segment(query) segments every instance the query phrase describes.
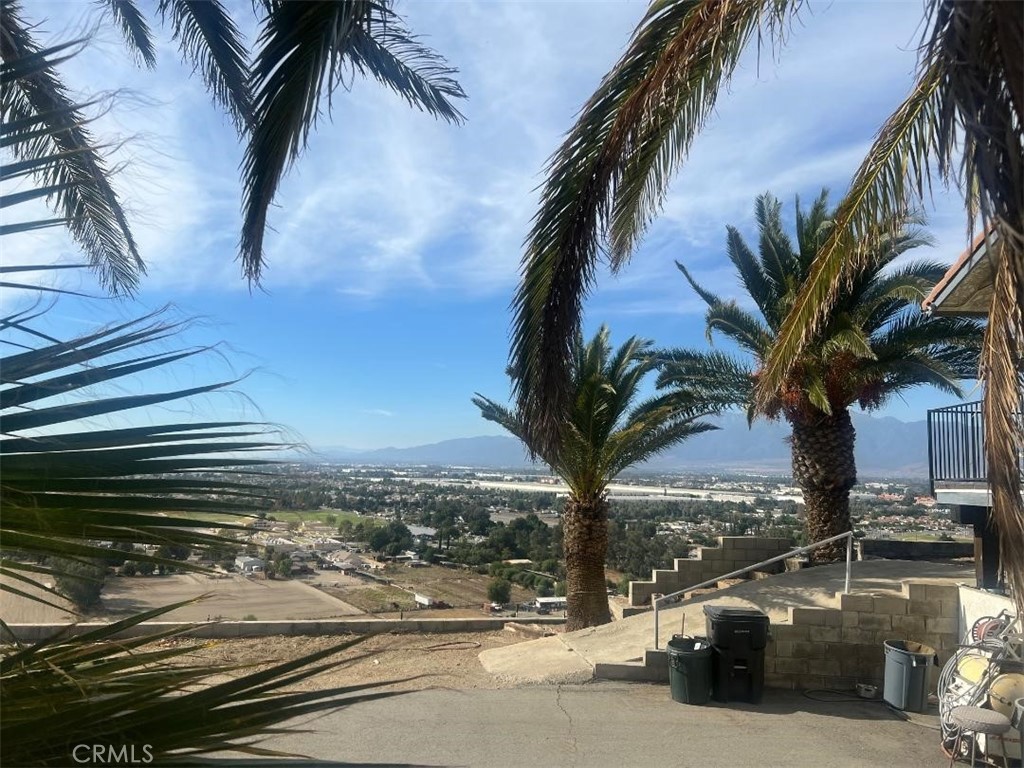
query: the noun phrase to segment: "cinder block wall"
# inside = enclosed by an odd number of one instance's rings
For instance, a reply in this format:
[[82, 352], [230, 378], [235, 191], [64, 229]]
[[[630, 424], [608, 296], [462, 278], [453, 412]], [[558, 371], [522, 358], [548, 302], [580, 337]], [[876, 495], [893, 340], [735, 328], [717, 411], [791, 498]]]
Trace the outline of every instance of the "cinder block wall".
[[856, 683], [872, 683], [881, 687], [884, 675], [884, 641], [889, 640], [915, 641], [934, 648], [938, 654], [940, 667], [931, 667], [929, 689], [937, 684], [938, 671], [956, 649], [958, 642], [958, 586], [903, 582], [902, 596], [875, 596], [868, 594], [840, 595], [840, 609], [790, 608], [789, 624], [773, 624], [765, 656], [765, 686], [794, 689], [823, 688], [852, 689]]
[[[629, 606], [649, 606], [652, 593], [668, 594], [785, 553], [793, 549], [795, 545], [789, 538], [736, 536], [732, 537], [718, 537], [719, 547], [697, 547], [697, 559], [675, 558], [673, 570], [654, 570], [650, 581], [635, 581], [630, 583]], [[768, 569], [779, 573], [785, 567], [780, 563]]]

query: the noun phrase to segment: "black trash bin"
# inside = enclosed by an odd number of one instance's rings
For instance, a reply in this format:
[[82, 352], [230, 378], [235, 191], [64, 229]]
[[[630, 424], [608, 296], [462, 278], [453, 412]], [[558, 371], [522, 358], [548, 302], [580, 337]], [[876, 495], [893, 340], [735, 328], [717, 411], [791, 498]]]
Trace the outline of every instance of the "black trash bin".
[[939, 663], [934, 649], [916, 642], [896, 640], [884, 641], [885, 663], [883, 697], [884, 701], [897, 709], [918, 713], [924, 712], [927, 705], [927, 684], [930, 665]]
[[707, 605], [703, 608], [706, 619], [706, 632], [714, 652], [712, 660], [712, 695], [718, 701], [727, 702], [731, 700], [759, 703], [762, 697], [764, 684], [764, 656], [767, 643], [770, 623], [768, 615], [756, 609], [736, 608], [717, 605]]
[[692, 638], [676, 635], [667, 644], [669, 667], [669, 677], [672, 699], [680, 703], [700, 705], [707, 704], [711, 695], [712, 679], [712, 648], [707, 639], [702, 637]]

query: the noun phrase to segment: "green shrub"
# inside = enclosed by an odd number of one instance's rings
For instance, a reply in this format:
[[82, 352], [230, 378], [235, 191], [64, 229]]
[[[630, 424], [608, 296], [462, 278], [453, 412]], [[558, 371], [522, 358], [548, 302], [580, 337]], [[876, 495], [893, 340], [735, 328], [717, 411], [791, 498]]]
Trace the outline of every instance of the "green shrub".
[[503, 604], [509, 603], [511, 599], [511, 583], [504, 579], [492, 579], [488, 586], [487, 592], [488, 598], [491, 602]]
[[51, 557], [50, 564], [57, 572], [55, 576], [56, 589], [66, 597], [80, 610], [86, 611], [98, 606], [106, 572], [105, 565], [95, 561], [82, 561]]

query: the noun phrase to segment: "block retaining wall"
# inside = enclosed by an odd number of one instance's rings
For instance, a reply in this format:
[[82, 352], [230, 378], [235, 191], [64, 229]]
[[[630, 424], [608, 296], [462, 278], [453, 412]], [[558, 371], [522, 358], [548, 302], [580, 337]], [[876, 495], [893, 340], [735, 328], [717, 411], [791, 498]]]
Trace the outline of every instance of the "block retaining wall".
[[[718, 537], [719, 547], [697, 547], [697, 558], [675, 558], [673, 569], [654, 570], [650, 581], [635, 581], [630, 583], [629, 606], [649, 606], [652, 594], [668, 594], [755, 564], [790, 551], [796, 546], [789, 538], [737, 536], [733, 537]], [[781, 572], [786, 566], [781, 562], [766, 569], [772, 572]]]
[[771, 687], [797, 689], [820, 688], [852, 689], [856, 683], [872, 683], [881, 687], [884, 676], [884, 642], [888, 640], [914, 641], [935, 648], [940, 666], [931, 668], [929, 687], [934, 688], [939, 670], [958, 646], [958, 586], [904, 582], [902, 595], [882, 596], [867, 594], [841, 595], [839, 609], [791, 608], [789, 623], [772, 625], [772, 638], [765, 651], [765, 685]]

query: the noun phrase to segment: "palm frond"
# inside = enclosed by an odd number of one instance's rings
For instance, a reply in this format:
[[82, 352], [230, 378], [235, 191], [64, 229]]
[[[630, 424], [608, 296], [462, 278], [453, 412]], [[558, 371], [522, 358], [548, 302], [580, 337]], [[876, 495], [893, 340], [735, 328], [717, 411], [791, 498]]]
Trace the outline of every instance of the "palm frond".
[[744, 361], [722, 352], [708, 352], [680, 349], [656, 351], [659, 368], [659, 373], [656, 384], [659, 390], [671, 388], [678, 393], [685, 393], [690, 402], [701, 403], [718, 411], [738, 407], [747, 408], [751, 401], [754, 383], [753, 371]]
[[344, 78], [346, 65], [371, 75], [421, 109], [450, 122], [460, 122], [461, 116], [450, 100], [465, 96], [441, 58], [410, 36], [388, 2], [353, 0], [346, 2], [286, 2], [273, 4], [263, 23], [250, 83], [253, 95], [255, 121], [242, 163], [244, 220], [239, 252], [244, 274], [251, 282], [258, 282], [263, 266], [263, 242], [269, 210], [286, 169], [301, 153], [318, 116], [321, 96], [330, 96]]
[[[800, 270], [803, 250], [796, 254], [782, 224], [782, 202], [769, 193], [764, 193], [755, 200], [755, 217], [758, 224], [759, 244], [759, 256], [762, 270], [767, 282], [772, 286], [772, 294], [777, 300], [790, 292], [790, 285], [794, 279], [798, 281], [802, 278]], [[815, 220], [813, 213], [817, 208], [812, 209], [811, 219], [804, 219], [798, 201], [796, 206], [798, 234], [801, 238], [801, 246], [808, 237], [806, 230], [813, 232], [820, 223]], [[820, 203], [827, 199], [827, 192], [823, 191], [817, 202]], [[780, 307], [774, 312], [778, 317], [785, 313]], [[773, 327], [777, 329], [778, 323], [773, 321]]]
[[5, 205], [15, 204], [27, 194], [33, 196], [42, 190], [99, 275], [101, 283], [114, 292], [132, 293], [144, 268], [120, 201], [109, 180], [111, 173], [86, 126], [88, 122], [80, 106], [71, 100], [55, 68], [56, 54], [64, 50], [66, 45], [44, 49], [37, 45], [22, 17], [20, 4], [6, 2], [0, 22], [0, 124], [0, 140], [17, 161], [41, 161], [32, 168], [38, 186], [24, 193], [5, 193]]
[[689, 415], [684, 418], [665, 418], [673, 409], [669, 408], [668, 412], [655, 410], [649, 411], [648, 418], [636, 421], [628, 425], [614, 435], [606, 453], [609, 463], [603, 468], [608, 477], [614, 477], [626, 469], [646, 461], [688, 438], [720, 428], [710, 423], [696, 420], [697, 415]]
[[178, 635], [187, 625], [132, 639], [119, 639], [120, 633], [184, 605], [177, 603], [98, 628], [72, 638], [58, 636], [24, 648], [7, 648], [0, 665], [5, 717], [0, 726], [0, 748], [5, 765], [66, 764], [75, 746], [83, 743], [116, 746], [125, 744], [148, 745], [149, 755], [135, 754], [168, 765], [192, 764], [197, 756], [227, 749], [255, 754], [282, 755], [247, 743], [247, 738], [277, 732], [275, 726], [295, 717], [399, 694], [395, 692], [369, 692], [376, 684], [347, 686], [318, 691], [285, 693], [281, 691], [338, 664], [326, 660], [357, 645], [362, 639], [346, 640], [321, 651], [256, 672], [232, 665], [195, 664], [189, 662], [190, 646], [162, 647], [158, 642]]
[[[1019, 462], [1024, 452], [1023, 402], [1021, 394], [1024, 390], [1024, 356], [1021, 351], [1021, 334], [1024, 330], [1024, 320], [1018, 296], [1019, 276], [1014, 274], [1015, 263], [1005, 252], [997, 261], [992, 304], [983, 352], [982, 371], [987, 385], [983, 407], [986, 432], [986, 454], [990, 486], [993, 498], [992, 519], [999, 535], [1000, 559], [1007, 581], [1012, 588], [1019, 611], [1024, 609], [1024, 512]], [[1005, 242], [1000, 247], [1010, 249]]]
[[244, 133], [249, 127], [253, 118], [252, 99], [249, 89], [248, 54], [246, 45], [236, 25], [219, 0], [160, 0], [158, 10], [165, 20], [170, 20], [174, 39], [178, 41], [182, 53], [199, 73], [214, 99], [227, 110], [239, 132]]
[[872, 347], [871, 338], [859, 325], [854, 323], [846, 314], [833, 319], [830, 325], [828, 337], [821, 345], [820, 356], [823, 361], [827, 363], [839, 355], [848, 354], [861, 359], [874, 359], [876, 355]]
[[441, 55], [421, 43], [418, 37], [411, 34], [397, 15], [391, 13], [387, 18], [372, 20], [369, 26], [355, 26], [347, 58], [353, 69], [364, 75], [369, 75], [402, 98], [411, 107], [421, 110], [452, 124], [462, 123], [466, 117], [455, 107], [454, 100], [466, 98], [466, 94], [453, 76], [458, 71], [448, 65]]
[[774, 290], [773, 280], [766, 275], [756, 257], [735, 227], [727, 226], [727, 255], [735, 266], [744, 288], [753, 300], [764, 318], [773, 326], [777, 325], [776, 313], [778, 308], [779, 291]]
[[710, 307], [705, 314], [706, 333], [710, 342], [713, 331], [718, 331], [734, 341], [756, 357], [764, 356], [771, 345], [773, 338], [769, 328], [765, 327], [754, 315], [741, 308], [733, 300]]
[[[179, 332], [182, 323], [164, 320], [159, 313], [99, 330], [64, 343], [53, 339], [39, 346], [19, 345], [22, 350], [0, 358], [0, 411], [5, 429], [0, 444], [5, 479], [0, 494], [4, 513], [0, 526], [5, 548], [21, 555], [3, 561], [3, 572], [32, 571], [32, 558], [48, 556], [101, 557], [110, 554], [99, 541], [123, 541], [144, 544], [182, 544], [205, 550], [224, 544], [212, 529], [230, 526], [207, 519], [172, 515], [219, 513], [246, 515], [270, 502], [268, 491], [260, 486], [260, 470], [273, 462], [264, 454], [285, 447], [272, 427], [245, 422], [206, 422], [100, 429], [86, 421], [94, 417], [217, 391], [234, 382], [223, 382], [163, 393], [97, 398], [88, 394], [92, 388], [170, 365], [207, 351], [199, 348], [144, 354], [135, 352]], [[9, 333], [22, 329], [24, 320], [10, 320]]]
[[151, 32], [145, 18], [132, 0], [101, 0], [109, 9], [115, 21], [120, 28], [123, 36], [129, 48], [147, 67], [152, 68], [156, 66], [156, 55]]
[[687, 268], [680, 261], [675, 262], [677, 268], [682, 274], [691, 287], [706, 304], [713, 306], [724, 303], [720, 297], [704, 288], [696, 282]]
[[510, 358], [516, 403], [540, 439], [557, 450], [559, 432], [570, 403], [569, 376], [573, 339], [579, 325], [583, 300], [591, 289], [605, 232], [609, 236], [612, 268], [622, 266], [660, 205], [671, 173], [683, 160], [693, 139], [713, 109], [720, 86], [728, 80], [747, 41], [759, 30], [774, 37], [799, 3], [783, 1], [759, 2], [705, 0], [661, 0], [653, 3], [634, 33], [626, 52], [584, 106], [573, 128], [548, 164], [539, 210], [527, 239], [520, 284], [513, 301], [513, 337]]
[[820, 329], [843, 286], [864, 263], [869, 254], [857, 244], [871, 242], [875, 234], [875, 221], [899, 216], [911, 194], [905, 176], [905, 168], [909, 163], [924, 189], [929, 173], [928, 156], [934, 144], [934, 117], [938, 102], [939, 74], [932, 70], [918, 81], [913, 92], [883, 128], [854, 179], [848, 193], [834, 214], [834, 223], [831, 233], [818, 252], [811, 270], [779, 332], [779, 341], [766, 363], [761, 392], [762, 399], [781, 384], [802, 348]]
[[854, 310], [860, 320], [860, 324], [869, 334], [881, 328], [909, 304], [919, 305], [933, 286], [941, 279], [946, 270], [945, 266], [937, 262], [915, 261], [880, 276], [864, 290], [857, 305]]

